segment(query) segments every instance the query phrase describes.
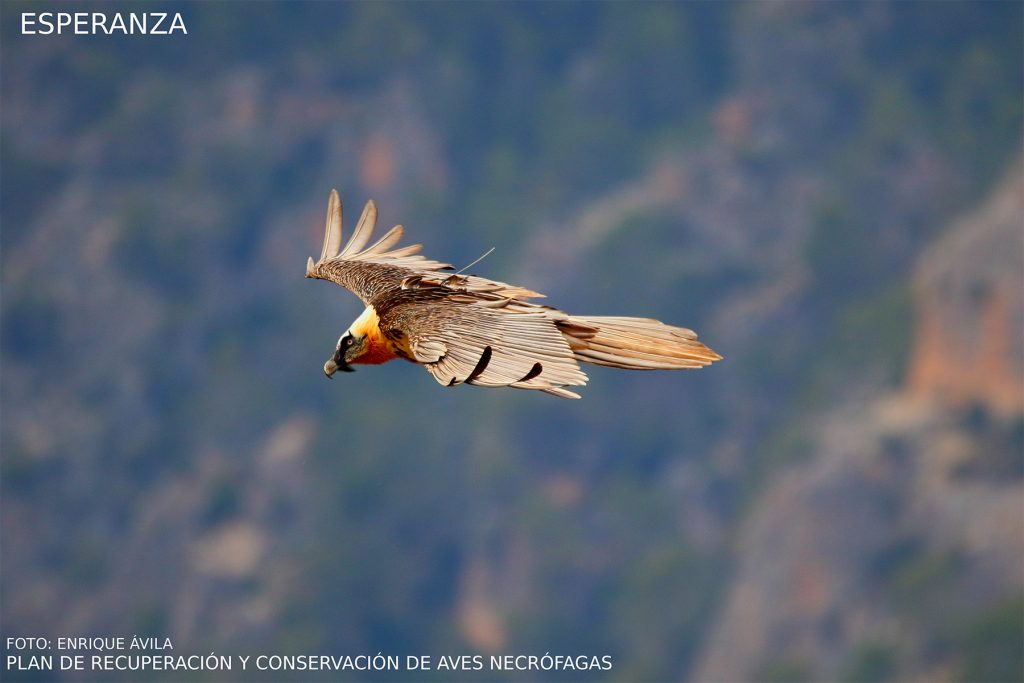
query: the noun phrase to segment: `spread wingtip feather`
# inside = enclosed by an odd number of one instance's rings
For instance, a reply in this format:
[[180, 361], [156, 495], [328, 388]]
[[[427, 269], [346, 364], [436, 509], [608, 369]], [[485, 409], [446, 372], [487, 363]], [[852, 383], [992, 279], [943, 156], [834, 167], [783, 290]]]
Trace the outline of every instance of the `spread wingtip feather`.
[[321, 262], [337, 255], [340, 251], [342, 236], [342, 203], [336, 189], [331, 190], [326, 221], [324, 242], [320, 258]]
[[373, 200], [371, 198], [366, 204], [350, 240], [349, 240], [341, 254], [346, 256], [360, 253], [371, 237], [376, 224], [377, 216], [377, 209]]

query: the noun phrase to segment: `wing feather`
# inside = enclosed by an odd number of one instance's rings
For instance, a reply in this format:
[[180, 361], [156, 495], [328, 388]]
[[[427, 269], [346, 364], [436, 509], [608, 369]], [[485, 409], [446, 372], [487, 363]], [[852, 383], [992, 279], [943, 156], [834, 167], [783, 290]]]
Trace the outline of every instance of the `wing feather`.
[[386, 253], [389, 249], [400, 241], [404, 234], [404, 227], [401, 225], [396, 225], [390, 230], [379, 240], [363, 252], [368, 255], [376, 255]]
[[343, 256], [352, 256], [360, 253], [368, 242], [372, 234], [376, 224], [377, 216], [377, 210], [374, 202], [371, 198], [366, 204], [351, 238], [340, 255]]
[[338, 191], [332, 188], [329, 199], [324, 242], [320, 258], [320, 263], [337, 255], [340, 250], [342, 238], [342, 205]]
[[557, 318], [565, 315], [555, 309], [519, 302], [500, 308], [489, 307], [490, 299], [481, 295], [475, 302], [471, 295], [449, 293], [436, 288], [427, 290], [407, 289], [395, 295], [380, 312], [382, 329], [399, 329], [409, 338], [414, 361], [422, 364], [441, 385], [450, 386], [464, 383], [484, 387], [510, 387], [539, 390], [565, 397], [578, 397], [572, 392], [561, 388], [567, 386], [583, 386], [588, 378], [580, 368], [566, 339], [556, 325]]
[[420, 256], [421, 245], [417, 244], [396, 248], [404, 233], [403, 226], [396, 226], [370, 247], [366, 247], [372, 237], [377, 217], [377, 210], [373, 200], [368, 201], [354, 231], [347, 244], [342, 249], [342, 203], [336, 190], [331, 190], [323, 246], [319, 261], [307, 260], [306, 277], [329, 280], [350, 290], [368, 304], [376, 297], [388, 291], [400, 288], [402, 281], [414, 276], [421, 278], [424, 285], [446, 287], [455, 291], [478, 292], [491, 292], [506, 298], [526, 299], [544, 296], [528, 289], [471, 275], [450, 276], [441, 271], [452, 270], [452, 265]]

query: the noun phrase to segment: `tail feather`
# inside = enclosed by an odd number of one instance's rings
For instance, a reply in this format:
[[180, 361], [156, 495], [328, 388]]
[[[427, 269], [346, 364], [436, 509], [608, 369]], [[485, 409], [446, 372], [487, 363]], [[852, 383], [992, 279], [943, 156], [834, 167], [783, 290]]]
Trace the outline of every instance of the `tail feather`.
[[721, 359], [721, 356], [700, 342], [692, 330], [668, 325], [653, 319], [621, 317], [573, 316], [559, 325], [577, 361], [618, 368], [643, 370], [700, 368]]

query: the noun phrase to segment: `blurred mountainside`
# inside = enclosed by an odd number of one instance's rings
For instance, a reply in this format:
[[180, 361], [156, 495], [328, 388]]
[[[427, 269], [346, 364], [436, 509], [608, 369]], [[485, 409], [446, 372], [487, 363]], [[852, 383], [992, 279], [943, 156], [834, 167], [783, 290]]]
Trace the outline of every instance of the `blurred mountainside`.
[[[964, 635], [960, 615], [976, 612], [997, 624], [1021, 618], [1020, 590], [1024, 582], [1024, 483], [1020, 471], [1024, 440], [1024, 358], [1024, 292], [1019, 285], [1024, 268], [1021, 227], [1024, 220], [1024, 167], [1018, 159], [1011, 173], [981, 207], [958, 222], [924, 254], [915, 273], [913, 342], [907, 378], [901, 387], [832, 405], [809, 435], [814, 458], [778, 477], [758, 501], [740, 531], [736, 576], [696, 677], [700, 680], [740, 680], [806, 673], [822, 679], [872, 680], [893, 675], [905, 661], [928, 662], [930, 652], [947, 650]], [[969, 636], [989, 639], [964, 673], [961, 662], [942, 661], [917, 673], [926, 680], [1014, 680], [1021, 672], [1020, 639], [1012, 632]]]
[[[5, 635], [169, 635], [182, 652], [424, 653], [610, 653], [614, 680], [1013, 680], [1020, 673], [1024, 582], [1024, 367], [1021, 5], [1017, 3], [265, 4], [255, 13], [230, 4], [188, 5], [189, 36], [162, 41], [18, 36], [18, 3], [1, 6], [2, 319], [0, 585]], [[441, 388], [422, 370], [396, 362], [325, 382], [320, 367], [362, 304], [339, 288], [303, 279], [305, 258], [319, 249], [328, 189], [341, 190], [349, 229], [366, 197], [377, 200], [384, 228], [400, 222], [428, 256], [462, 265], [497, 247], [473, 272], [547, 292], [552, 304], [579, 314], [643, 315], [694, 328], [726, 360], [695, 373], [617, 373], [595, 369], [578, 403], [522, 393]]]

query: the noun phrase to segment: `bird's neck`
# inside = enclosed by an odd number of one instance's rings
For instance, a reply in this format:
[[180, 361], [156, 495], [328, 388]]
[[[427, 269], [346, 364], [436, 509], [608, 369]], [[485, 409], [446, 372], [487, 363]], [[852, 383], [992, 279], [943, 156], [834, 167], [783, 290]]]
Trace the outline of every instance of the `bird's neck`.
[[395, 352], [393, 343], [384, 335], [379, 326], [379, 318], [373, 306], [369, 304], [364, 311], [350, 327], [350, 331], [353, 335], [365, 337], [367, 348], [362, 355], [352, 361], [353, 364], [381, 364], [399, 357]]

